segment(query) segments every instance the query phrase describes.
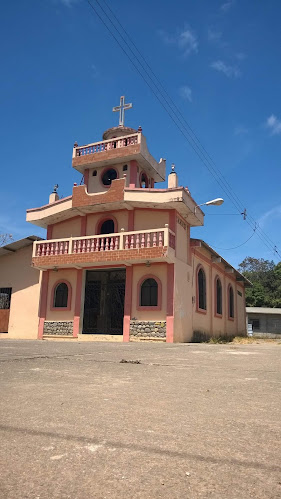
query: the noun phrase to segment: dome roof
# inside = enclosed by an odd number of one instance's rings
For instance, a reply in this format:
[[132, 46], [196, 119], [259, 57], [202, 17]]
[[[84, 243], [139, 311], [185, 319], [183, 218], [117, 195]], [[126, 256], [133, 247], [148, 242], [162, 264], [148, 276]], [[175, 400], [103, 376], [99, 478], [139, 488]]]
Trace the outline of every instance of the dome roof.
[[129, 127], [121, 126], [116, 126], [118, 127], [113, 127], [106, 130], [103, 134], [103, 140], [108, 140], [113, 138], [117, 138], [125, 136], [132, 134], [137, 133], [137, 130], [134, 129]]

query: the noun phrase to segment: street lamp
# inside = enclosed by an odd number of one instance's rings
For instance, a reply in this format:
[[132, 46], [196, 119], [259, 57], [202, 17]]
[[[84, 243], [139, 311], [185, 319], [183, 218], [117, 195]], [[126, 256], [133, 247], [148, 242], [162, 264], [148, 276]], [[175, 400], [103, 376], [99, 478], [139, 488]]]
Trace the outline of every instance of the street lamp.
[[224, 203], [224, 199], [222, 198], [216, 198], [214, 199], [209, 201], [195, 206], [194, 214], [195, 212], [196, 214], [196, 208], [204, 205], [214, 205], [218, 206], [223, 204]]

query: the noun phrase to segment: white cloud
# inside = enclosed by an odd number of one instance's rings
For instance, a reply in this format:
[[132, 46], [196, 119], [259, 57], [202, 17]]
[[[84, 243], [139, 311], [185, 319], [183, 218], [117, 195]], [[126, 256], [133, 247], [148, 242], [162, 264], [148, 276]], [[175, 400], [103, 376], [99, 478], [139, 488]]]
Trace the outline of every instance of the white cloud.
[[235, 55], [237, 59], [237, 60], [241, 61], [245, 60], [247, 56], [246, 55], [245, 53], [241, 52], [240, 52]]
[[185, 100], [189, 100], [187, 101], [192, 102], [192, 92], [191, 88], [185, 85], [186, 86], [182, 86], [179, 90], [179, 92], [180, 96]]
[[249, 133], [249, 129], [248, 129], [242, 125], [238, 125], [240, 126], [235, 127], [234, 131], [234, 135], [245, 135]]
[[171, 35], [162, 30], [158, 32], [165, 44], [176, 45], [183, 54], [185, 56], [187, 56], [193, 52], [198, 53], [198, 40], [196, 34], [188, 27], [186, 27], [182, 30], [178, 30], [175, 35]]
[[62, 4], [69, 8], [78, 3], [81, 0], [59, 0]]
[[273, 220], [271, 219], [281, 218], [281, 205], [277, 206], [268, 211], [261, 216], [258, 221], [258, 224], [261, 228], [264, 227], [269, 219]]
[[211, 42], [215, 43], [220, 41], [222, 36], [222, 32], [216, 31], [209, 28], [207, 33], [208, 41]]
[[270, 129], [272, 134], [272, 135], [276, 135], [281, 134], [281, 120], [279, 120], [276, 116], [272, 114], [271, 116], [267, 118], [266, 123], [266, 127]]
[[220, 9], [222, 12], [226, 12], [234, 5], [235, 1], [236, 0], [229, 0], [227, 1], [221, 5]]
[[178, 43], [179, 47], [183, 50], [184, 54], [184, 55], [188, 55], [192, 52], [198, 52], [198, 42], [196, 37], [190, 29], [186, 29], [180, 33], [178, 39]]
[[229, 78], [233, 78], [231, 77], [237, 78], [242, 75], [240, 69], [235, 66], [227, 65], [222, 61], [220, 60], [217, 61], [215, 61], [211, 64], [211, 68], [223, 73], [224, 74]]

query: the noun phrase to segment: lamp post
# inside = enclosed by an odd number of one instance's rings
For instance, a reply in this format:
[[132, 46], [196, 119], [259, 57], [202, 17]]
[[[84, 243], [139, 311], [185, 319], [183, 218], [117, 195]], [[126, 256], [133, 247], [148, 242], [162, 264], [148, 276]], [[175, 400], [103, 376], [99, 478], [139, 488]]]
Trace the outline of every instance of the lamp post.
[[199, 206], [210, 205], [214, 205], [219, 206], [223, 204], [224, 203], [224, 199], [222, 198], [216, 198], [214, 199], [200, 204], [195, 206], [194, 211], [195, 214], [196, 212], [196, 208], [201, 207]]

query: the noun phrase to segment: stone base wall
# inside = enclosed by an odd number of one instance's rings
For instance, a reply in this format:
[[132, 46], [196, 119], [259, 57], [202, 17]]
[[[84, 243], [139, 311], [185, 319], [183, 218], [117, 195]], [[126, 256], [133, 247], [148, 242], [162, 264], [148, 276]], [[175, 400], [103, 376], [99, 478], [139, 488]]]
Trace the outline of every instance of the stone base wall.
[[161, 338], [166, 339], [166, 321], [146, 321], [130, 320], [130, 336], [140, 338]]
[[46, 335], [63, 336], [72, 336], [73, 334], [73, 321], [45, 321], [44, 324], [44, 330], [43, 335], [48, 336]]

